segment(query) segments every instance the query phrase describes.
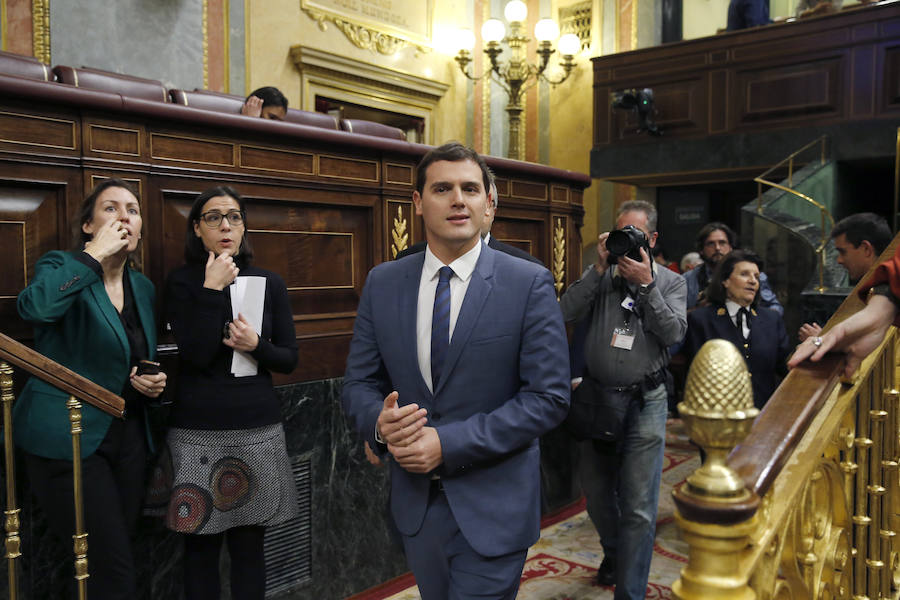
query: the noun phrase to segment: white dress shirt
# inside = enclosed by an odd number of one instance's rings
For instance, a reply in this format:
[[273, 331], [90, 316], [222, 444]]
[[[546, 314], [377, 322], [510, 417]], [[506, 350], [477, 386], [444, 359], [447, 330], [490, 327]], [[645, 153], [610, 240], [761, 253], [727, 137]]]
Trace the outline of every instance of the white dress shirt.
[[[433, 392], [431, 369], [431, 330], [435, 296], [439, 269], [445, 265], [432, 253], [430, 247], [426, 247], [419, 288], [416, 321], [417, 356], [421, 374], [429, 389]], [[472, 249], [453, 261], [448, 266], [454, 271], [449, 281], [451, 298], [449, 334], [448, 341], [452, 341], [456, 321], [483, 244], [478, 243]]]
[[[743, 308], [739, 304], [731, 300], [725, 300], [725, 307], [732, 322], [736, 327], [738, 326], [737, 319], [737, 315], [740, 308]], [[742, 324], [742, 334], [745, 340], [749, 337], [750, 330], [749, 327], [749, 314], [750, 308], [745, 309], [748, 311], [748, 315]]]

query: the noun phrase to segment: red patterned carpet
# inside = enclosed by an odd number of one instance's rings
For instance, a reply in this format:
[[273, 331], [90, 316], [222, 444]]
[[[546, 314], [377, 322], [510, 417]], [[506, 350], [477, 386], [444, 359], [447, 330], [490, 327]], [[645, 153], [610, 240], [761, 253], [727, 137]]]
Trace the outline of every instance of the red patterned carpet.
[[[542, 528], [541, 538], [529, 551], [522, 577], [522, 582], [518, 596], [519, 600], [576, 600], [613, 599], [613, 588], [595, 585], [594, 578], [597, 567], [602, 559], [602, 552], [597, 535], [581, 503], [563, 511]], [[685, 479], [699, 464], [698, 452], [686, 441], [680, 421], [670, 420], [667, 427], [667, 445], [661, 487], [656, 541], [646, 596], [649, 599], [672, 599], [671, 585], [686, 562], [687, 547], [681, 539], [674, 521], [674, 507], [671, 497], [671, 488]], [[408, 575], [353, 597], [355, 600], [420, 600], [412, 575]]]

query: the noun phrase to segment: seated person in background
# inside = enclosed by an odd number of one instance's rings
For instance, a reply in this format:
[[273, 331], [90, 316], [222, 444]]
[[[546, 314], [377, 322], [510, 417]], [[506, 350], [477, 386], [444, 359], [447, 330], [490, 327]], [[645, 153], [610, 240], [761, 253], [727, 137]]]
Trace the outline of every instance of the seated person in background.
[[258, 89], [252, 92], [246, 99], [241, 111], [242, 115], [282, 121], [285, 119], [287, 113], [288, 101], [281, 91], [275, 87], [267, 86]]
[[727, 340], [734, 344], [742, 354], [750, 372], [755, 406], [761, 408], [775, 390], [779, 379], [787, 372], [786, 363], [790, 347], [784, 324], [780, 314], [770, 309], [757, 307], [760, 285], [761, 260], [753, 253], [735, 249], [720, 261], [709, 284], [707, 294], [710, 304], [688, 313], [688, 329], [684, 344], [685, 353], [692, 359], [706, 341], [717, 338]]
[[684, 273], [698, 266], [703, 264], [703, 260], [698, 252], [687, 252], [682, 258], [680, 264], [680, 269], [682, 273]]
[[836, 12], [840, 10], [844, 0], [798, 0], [795, 10], [797, 18], [803, 18]]
[[822, 336], [811, 336], [798, 345], [788, 364], [788, 368], [794, 368], [808, 358], [814, 362], [819, 360], [831, 350], [847, 352], [844, 376], [851, 377], [867, 355], [876, 349], [883, 339], [891, 325], [900, 326], [900, 257], [900, 247], [893, 257], [878, 266], [873, 275], [858, 291], [861, 299], [868, 300], [866, 307], [835, 326]]
[[[730, 227], [720, 222], [713, 222], [704, 226], [697, 235], [696, 241], [698, 251], [705, 264], [686, 272], [683, 276], [687, 285], [687, 307], [689, 311], [694, 307], [705, 302], [703, 293], [716, 266], [722, 259], [736, 247], [736, 234]], [[767, 276], [761, 272], [759, 278], [760, 287], [759, 296], [759, 302], [761, 306], [774, 310], [780, 315], [784, 315], [784, 309], [769, 285]]]
[[769, 16], [769, 0], [731, 0], [728, 7], [727, 26], [727, 31], [732, 31], [759, 26], [766, 25], [772, 22]]
[[[837, 263], [847, 270], [850, 284], [855, 286], [877, 261], [878, 258], [891, 241], [892, 233], [885, 219], [877, 214], [867, 212], [851, 215], [836, 223], [831, 232], [831, 236], [838, 253]], [[811, 336], [818, 336], [822, 329], [818, 323], [803, 323], [797, 335], [801, 342]]]

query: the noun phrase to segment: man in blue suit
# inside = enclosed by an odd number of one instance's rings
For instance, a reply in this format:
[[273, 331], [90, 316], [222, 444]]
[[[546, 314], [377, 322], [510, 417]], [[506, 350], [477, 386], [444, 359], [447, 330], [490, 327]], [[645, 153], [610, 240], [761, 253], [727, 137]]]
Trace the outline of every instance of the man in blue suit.
[[391, 514], [402, 536], [408, 562], [424, 600], [451, 598], [515, 598], [528, 547], [538, 539], [540, 515], [539, 436], [561, 423], [569, 406], [568, 356], [564, 326], [548, 270], [492, 249], [481, 242], [481, 225], [488, 212], [489, 171], [479, 154], [455, 142], [431, 150], [417, 166], [417, 190], [412, 194], [416, 212], [424, 218], [427, 251], [376, 266], [368, 275], [359, 306], [344, 381], [342, 404], [354, 428], [378, 453], [391, 455]]

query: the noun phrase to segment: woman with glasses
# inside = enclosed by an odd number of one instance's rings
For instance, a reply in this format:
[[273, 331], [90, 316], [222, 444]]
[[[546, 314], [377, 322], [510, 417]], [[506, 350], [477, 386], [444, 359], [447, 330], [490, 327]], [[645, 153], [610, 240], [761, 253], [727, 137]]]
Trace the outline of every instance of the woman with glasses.
[[[166, 376], [153, 361], [156, 351], [153, 283], [132, 267], [131, 259], [140, 246], [142, 220], [138, 195], [126, 181], [113, 178], [101, 181], [85, 199], [78, 214], [72, 251], [51, 251], [36, 262], [34, 278], [19, 295], [17, 305], [20, 316], [34, 325], [36, 350], [125, 399], [125, 419], [116, 419], [89, 404], [83, 404], [81, 446], [85, 528], [88, 534], [90, 564], [87, 588], [90, 598], [137, 598], [134, 561], [129, 537], [137, 523], [143, 497], [146, 454], [148, 449], [144, 410], [147, 399], [157, 398], [165, 388]], [[69, 394], [33, 377], [26, 384], [14, 407], [14, 438], [22, 450], [31, 487], [48, 520], [49, 528], [69, 546], [75, 529], [70, 424], [66, 404]]]
[[185, 534], [184, 573], [186, 599], [219, 599], [219, 554], [224, 541], [230, 553], [232, 597], [244, 599], [265, 597], [265, 577], [263, 541], [265, 526], [282, 522], [296, 515], [296, 495], [285, 443], [279, 402], [269, 372], [291, 373], [297, 362], [297, 347], [292, 314], [285, 285], [279, 275], [251, 265], [252, 251], [247, 237], [244, 199], [231, 187], [223, 186], [204, 191], [194, 202], [188, 217], [185, 246], [185, 265], [171, 272], [166, 286], [166, 317], [178, 343], [180, 366], [162, 470], [171, 474], [172, 487], [166, 518], [167, 527]]

